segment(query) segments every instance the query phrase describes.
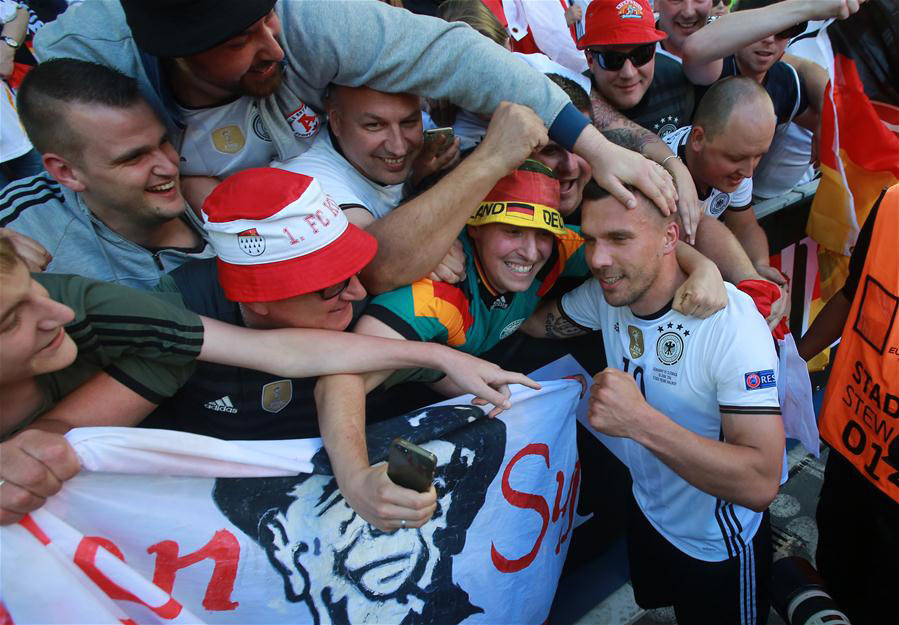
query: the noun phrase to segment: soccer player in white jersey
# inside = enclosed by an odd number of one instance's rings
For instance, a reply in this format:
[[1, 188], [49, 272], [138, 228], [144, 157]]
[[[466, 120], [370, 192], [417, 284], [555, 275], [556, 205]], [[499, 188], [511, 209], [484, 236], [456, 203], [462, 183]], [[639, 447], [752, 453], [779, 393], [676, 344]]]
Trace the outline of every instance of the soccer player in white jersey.
[[748, 296], [726, 283], [727, 307], [704, 319], [686, 316], [670, 308], [675, 291], [685, 280], [673, 254], [680, 230], [676, 220], [663, 217], [642, 197], [636, 210], [629, 210], [591, 183], [585, 189], [582, 226], [588, 264], [595, 278], [558, 300], [546, 302], [524, 326], [525, 332], [541, 336], [572, 336], [593, 329], [601, 329], [609, 367], [595, 376], [591, 391], [589, 422], [603, 436], [623, 438], [623, 458], [634, 478], [628, 532], [628, 548], [635, 599], [644, 609], [673, 605], [679, 623], [765, 623], [770, 605], [767, 588], [771, 558], [770, 528], [766, 508], [777, 492], [782, 470], [784, 436], [776, 388], [777, 359], [767, 326]]

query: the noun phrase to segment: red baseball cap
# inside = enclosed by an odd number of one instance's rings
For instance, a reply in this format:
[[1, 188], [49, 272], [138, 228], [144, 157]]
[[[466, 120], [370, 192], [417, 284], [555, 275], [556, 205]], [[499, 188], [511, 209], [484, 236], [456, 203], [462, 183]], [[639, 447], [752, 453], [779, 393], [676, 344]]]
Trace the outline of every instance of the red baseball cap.
[[588, 6], [585, 19], [585, 34], [577, 41], [577, 47], [582, 50], [591, 46], [652, 43], [663, 40], [667, 37], [666, 33], [655, 28], [655, 18], [648, 0], [593, 0]]
[[218, 256], [218, 279], [228, 300], [240, 302], [263, 302], [276, 301], [312, 292], [340, 283], [360, 271], [375, 255], [378, 243], [373, 236], [349, 223], [341, 208], [312, 177], [274, 168], [254, 168], [235, 173], [218, 185], [206, 199], [202, 208], [204, 227]]

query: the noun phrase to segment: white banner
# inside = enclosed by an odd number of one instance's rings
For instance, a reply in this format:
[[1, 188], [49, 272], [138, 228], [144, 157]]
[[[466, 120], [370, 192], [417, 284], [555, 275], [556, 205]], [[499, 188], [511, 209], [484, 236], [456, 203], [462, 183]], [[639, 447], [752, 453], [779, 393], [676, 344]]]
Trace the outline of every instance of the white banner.
[[371, 461], [385, 460], [390, 440], [400, 435], [436, 453], [438, 506], [433, 519], [423, 527], [383, 534], [366, 523], [343, 501], [319, 440], [236, 443], [176, 432], [120, 428], [85, 428], [69, 434], [85, 468], [42, 508], [17, 525], [0, 528], [2, 575], [0, 622], [25, 623], [413, 623], [541, 623], [546, 620], [568, 548], [580, 479], [573, 413], [583, 387], [571, 379], [544, 383], [543, 391], [517, 390], [512, 408], [496, 419], [485, 418], [481, 409], [463, 404], [434, 406], [368, 427]]

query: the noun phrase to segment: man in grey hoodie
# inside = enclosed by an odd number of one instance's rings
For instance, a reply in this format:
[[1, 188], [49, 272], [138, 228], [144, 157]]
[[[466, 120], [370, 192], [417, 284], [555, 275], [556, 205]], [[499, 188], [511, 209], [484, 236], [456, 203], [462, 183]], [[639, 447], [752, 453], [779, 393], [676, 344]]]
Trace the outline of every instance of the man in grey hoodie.
[[[666, 212], [675, 206], [675, 190], [664, 169], [608, 142], [568, 101], [564, 93], [537, 72], [463, 24], [417, 16], [372, 0], [321, 2], [310, 0], [159, 0], [150, 4], [139, 0], [122, 0], [121, 5], [113, 2], [87, 2], [73, 8], [40, 31], [35, 44], [40, 59], [68, 56], [102, 62], [136, 78], [145, 97], [163, 118], [178, 143], [192, 132], [185, 120], [194, 109], [223, 107], [251, 96], [255, 109], [218, 111], [245, 123], [216, 126], [221, 131], [236, 125], [240, 132], [218, 133], [219, 152], [240, 152], [257, 137], [268, 138], [277, 158], [282, 161], [302, 153], [319, 128], [318, 114], [323, 110], [323, 92], [329, 84], [370, 87], [385, 92], [405, 92], [450, 100], [467, 110], [490, 115], [503, 100], [527, 105], [540, 117], [553, 139], [585, 157], [591, 164], [597, 181], [630, 206], [636, 201], [624, 184], [635, 184]], [[698, 214], [698, 203], [687, 185], [678, 184], [688, 232]], [[388, 243], [402, 246], [421, 239], [413, 234]], [[212, 128], [217, 113], [206, 110], [205, 127]], [[533, 149], [545, 143], [546, 136], [533, 136]], [[213, 181], [196, 195], [204, 198]], [[676, 159], [670, 159], [667, 168], [677, 168]], [[218, 175], [214, 165], [206, 175]]]
[[162, 275], [188, 260], [214, 257], [199, 222], [187, 207], [179, 187], [178, 157], [165, 128], [140, 93], [134, 80], [106, 67], [72, 59], [59, 59], [37, 66], [25, 78], [19, 92], [19, 115], [34, 146], [40, 151], [46, 172], [12, 183], [0, 192], [0, 225], [31, 237], [46, 248], [52, 258], [46, 270], [53, 272], [70, 273], [144, 289], [154, 288]]

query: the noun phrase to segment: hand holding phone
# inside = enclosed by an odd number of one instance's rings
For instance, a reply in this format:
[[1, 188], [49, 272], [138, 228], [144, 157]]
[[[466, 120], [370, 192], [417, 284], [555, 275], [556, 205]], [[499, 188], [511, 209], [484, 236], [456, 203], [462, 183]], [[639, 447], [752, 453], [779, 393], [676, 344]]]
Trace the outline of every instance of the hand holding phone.
[[439, 143], [438, 149], [433, 153], [441, 154], [451, 146], [453, 142], [454, 134], [452, 127], [443, 127], [439, 128], [429, 129], [424, 131], [424, 144], [429, 147], [435, 142]]
[[426, 492], [430, 489], [433, 482], [437, 458], [433, 453], [421, 447], [402, 438], [395, 438], [391, 444], [389, 451], [387, 475], [397, 485], [421, 492]]

